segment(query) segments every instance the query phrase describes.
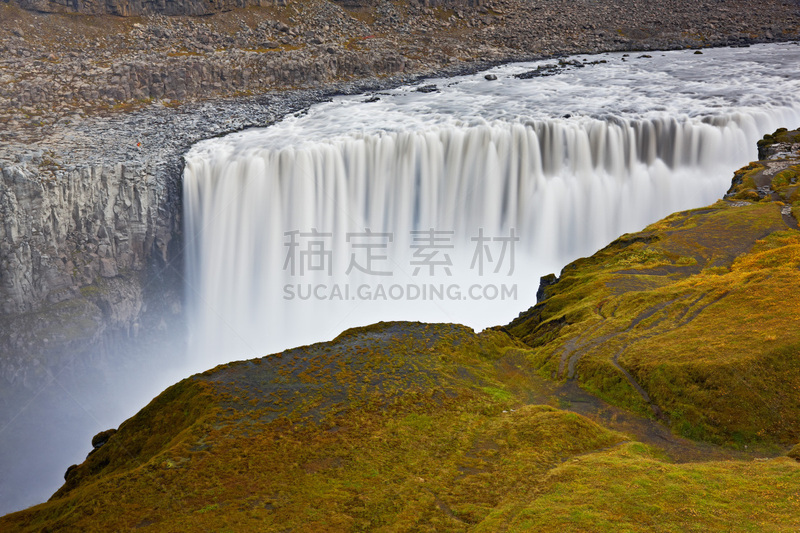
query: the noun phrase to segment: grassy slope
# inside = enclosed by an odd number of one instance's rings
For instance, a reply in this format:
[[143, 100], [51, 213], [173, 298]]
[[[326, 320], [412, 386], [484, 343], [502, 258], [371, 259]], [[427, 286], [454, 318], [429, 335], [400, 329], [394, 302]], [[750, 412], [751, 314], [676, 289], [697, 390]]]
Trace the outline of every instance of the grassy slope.
[[[174, 385], [121, 427], [102, 448], [69, 473], [67, 482], [48, 503], [0, 518], [1, 531], [463, 531], [796, 531], [800, 526], [800, 464], [794, 458], [723, 460], [698, 444], [691, 462], [676, 462], [648, 440], [614, 430], [613, 416], [588, 418], [567, 410], [540, 376], [576, 379], [583, 387], [643, 415], [668, 420], [677, 431], [707, 440], [776, 450], [798, 440], [798, 315], [792, 290], [800, 280], [800, 232], [789, 228], [774, 199], [793, 194], [792, 175], [771, 197], [734, 208], [723, 201], [705, 209], [676, 214], [567, 267], [544, 301], [506, 328], [476, 334], [462, 326], [385, 323], [346, 332], [332, 342], [299, 348], [264, 358], [221, 366]], [[734, 194], [753, 199], [764, 175], [754, 166], [743, 172]]]
[[[556, 284], [547, 288], [549, 297], [511, 323], [506, 329], [534, 348], [533, 361], [541, 373], [560, 379], [577, 379], [583, 387], [614, 403], [644, 413], [653, 412], [685, 436], [725, 444], [761, 443], [785, 447], [800, 440], [800, 316], [795, 292], [800, 283], [800, 234], [793, 219], [780, 211], [799, 208], [797, 156], [775, 168], [776, 161], [754, 163], [737, 173], [729, 198], [706, 208], [674, 214], [635, 234], [625, 235], [596, 254], [567, 266]], [[760, 199], [756, 186], [772, 187], [771, 193]]]
[[466, 328], [450, 325], [380, 324], [346, 333], [334, 342], [306, 347], [257, 360], [226, 365], [174, 385], [121, 427], [110, 441], [70, 474], [69, 481], [50, 502], [0, 518], [1, 531], [160, 531], [485, 531], [522, 530], [559, 531], [569, 526], [584, 531], [619, 531], [620, 522], [638, 530], [684, 531], [725, 525], [736, 530], [790, 530], [799, 526], [800, 508], [800, 464], [786, 457], [760, 461], [673, 464], [659, 452], [577, 414], [550, 406], [527, 404], [525, 393], [536, 387], [533, 370], [524, 362], [533, 352], [497, 329], [476, 335]]

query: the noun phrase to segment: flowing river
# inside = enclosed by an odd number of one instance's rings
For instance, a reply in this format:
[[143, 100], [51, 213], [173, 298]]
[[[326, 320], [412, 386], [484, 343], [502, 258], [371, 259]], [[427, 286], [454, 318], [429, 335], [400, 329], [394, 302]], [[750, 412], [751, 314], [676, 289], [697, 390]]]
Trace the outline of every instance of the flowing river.
[[795, 43], [723, 49], [598, 55], [502, 66], [478, 74], [442, 79], [366, 95], [337, 97], [267, 128], [249, 130], [199, 143], [186, 156], [184, 188], [191, 351], [198, 370], [220, 362], [262, 355], [297, 345], [331, 339], [346, 328], [384, 320], [414, 320], [464, 323], [476, 329], [506, 323], [535, 303], [539, 277], [598, 250], [623, 233], [638, 230], [672, 212], [703, 206], [721, 197], [729, 187], [733, 171], [756, 157], [756, 140], [780, 126], [800, 126], [800, 99], [798, 92], [800, 49]]

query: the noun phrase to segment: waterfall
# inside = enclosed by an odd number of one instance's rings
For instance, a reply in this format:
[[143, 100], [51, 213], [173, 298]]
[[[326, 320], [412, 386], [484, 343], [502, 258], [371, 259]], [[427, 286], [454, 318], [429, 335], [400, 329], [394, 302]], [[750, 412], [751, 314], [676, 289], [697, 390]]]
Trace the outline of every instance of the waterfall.
[[[755, 140], [789, 121], [800, 122], [799, 106], [749, 107], [712, 114], [623, 113], [541, 118], [519, 115], [506, 119], [448, 120], [345, 131], [286, 142], [298, 129], [297, 121], [200, 144], [187, 155], [184, 176], [187, 282], [193, 350], [201, 367], [235, 358], [253, 357], [301, 344], [330, 339], [347, 327], [392, 319], [459, 322], [477, 328], [504, 323], [534, 303], [539, 277], [602, 247], [624, 232], [636, 231], [674, 211], [702, 206], [717, 200], [729, 186], [733, 171], [755, 157]], [[320, 113], [308, 120], [320, 122]]]

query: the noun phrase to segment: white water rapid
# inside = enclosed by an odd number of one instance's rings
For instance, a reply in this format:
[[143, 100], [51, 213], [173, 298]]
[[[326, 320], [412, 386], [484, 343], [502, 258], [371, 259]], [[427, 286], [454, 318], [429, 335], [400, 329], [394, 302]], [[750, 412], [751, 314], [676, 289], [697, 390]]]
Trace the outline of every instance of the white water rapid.
[[745, 48], [651, 53], [652, 58], [611, 54], [572, 57], [585, 67], [568, 66], [558, 75], [520, 79], [513, 76], [556, 61], [508, 65], [492, 69], [498, 80], [485, 80], [484, 73], [426, 82], [438, 91], [422, 92], [412, 85], [367, 96], [337, 97], [268, 128], [249, 130], [199, 143], [186, 156], [184, 179], [187, 278], [192, 350], [199, 369], [218, 362], [263, 355], [293, 346], [330, 339], [347, 327], [394, 319], [458, 322], [478, 329], [507, 322], [534, 303], [539, 277], [604, 246], [622, 233], [635, 231], [672, 212], [712, 203], [726, 192], [734, 170], [756, 157], [755, 143], [760, 136], [781, 126], [800, 127], [799, 46], [784, 44]]

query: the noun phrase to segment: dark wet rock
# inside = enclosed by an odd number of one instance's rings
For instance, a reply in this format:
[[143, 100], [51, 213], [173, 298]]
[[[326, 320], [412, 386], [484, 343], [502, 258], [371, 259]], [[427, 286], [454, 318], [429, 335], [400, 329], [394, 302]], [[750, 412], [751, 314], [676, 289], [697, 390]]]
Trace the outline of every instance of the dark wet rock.
[[78, 466], [77, 464], [71, 464], [67, 469], [64, 475], [64, 480], [68, 480], [70, 476]]
[[424, 85], [417, 88], [416, 91], [419, 92], [426, 93], [430, 93], [439, 92], [439, 91], [438, 87], [434, 84], [430, 84], [428, 85]]
[[541, 302], [545, 300], [549, 297], [548, 288], [554, 285], [558, 282], [558, 277], [552, 273], [547, 275], [540, 278], [540, 282], [538, 290], [536, 295], [537, 303]]
[[117, 429], [108, 429], [97, 434], [93, 437], [91, 443], [93, 448], [97, 449], [105, 445], [112, 436], [117, 433]]
[[542, 65], [533, 70], [518, 74], [515, 74], [514, 77], [520, 79], [529, 79], [537, 77], [552, 76], [561, 73], [564, 69], [555, 64], [549, 64], [547, 65]]

